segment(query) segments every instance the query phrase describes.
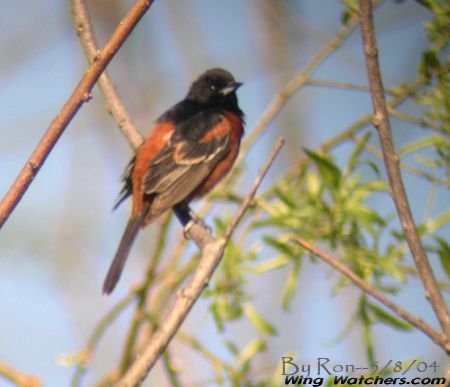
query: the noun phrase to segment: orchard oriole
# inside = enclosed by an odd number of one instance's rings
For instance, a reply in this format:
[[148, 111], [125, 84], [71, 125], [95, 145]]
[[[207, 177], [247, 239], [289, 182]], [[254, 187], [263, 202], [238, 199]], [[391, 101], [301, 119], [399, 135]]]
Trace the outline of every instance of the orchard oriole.
[[138, 149], [129, 164], [123, 176], [124, 185], [114, 209], [127, 198], [132, 195], [132, 208], [130, 217], [103, 286], [103, 292], [107, 294], [112, 292], [118, 281], [132, 244], [140, 228], [149, 224], [167, 210], [173, 207], [187, 206], [190, 201], [207, 193], [230, 171], [238, 155], [241, 139], [244, 132], [244, 115], [238, 105], [236, 90], [241, 86], [228, 71], [218, 68], [214, 68], [207, 71], [193, 82], [186, 97], [159, 117], [154, 125], [148, 137]]

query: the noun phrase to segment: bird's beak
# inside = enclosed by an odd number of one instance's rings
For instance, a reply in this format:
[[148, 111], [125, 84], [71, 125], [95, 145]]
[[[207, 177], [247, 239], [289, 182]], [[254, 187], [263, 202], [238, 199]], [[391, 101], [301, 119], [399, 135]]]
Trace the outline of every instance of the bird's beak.
[[228, 84], [225, 87], [220, 90], [220, 93], [225, 96], [231, 93], [236, 91], [243, 83], [237, 82], [232, 82]]

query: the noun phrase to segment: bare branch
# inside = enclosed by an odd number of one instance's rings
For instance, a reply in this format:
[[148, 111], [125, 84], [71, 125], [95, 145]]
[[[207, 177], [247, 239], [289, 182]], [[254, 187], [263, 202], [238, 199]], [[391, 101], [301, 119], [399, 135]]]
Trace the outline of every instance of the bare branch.
[[137, 0], [128, 13], [120, 23], [102, 50], [98, 52], [93, 63], [86, 72], [61, 110], [53, 120], [37, 146], [0, 204], [0, 228], [2, 227], [22, 197], [50, 153], [56, 143], [72, 119], [84, 103], [90, 100], [92, 96], [91, 91], [93, 87], [104, 70], [136, 25], [153, 2], [153, 0]]
[[394, 108], [387, 106], [388, 110], [388, 111], [391, 115], [404, 121], [409, 122], [426, 129], [430, 129], [439, 134], [442, 134], [437, 125], [436, 125], [432, 122], [428, 120], [424, 120], [421, 118], [414, 117], [414, 116], [398, 110]]
[[[415, 277], [418, 277], [419, 275], [416, 268], [411, 266], [405, 265], [400, 265], [401, 268], [405, 273]], [[449, 292], [450, 294], [450, 283], [449, 283], [445, 281], [439, 281], [438, 284], [441, 289], [446, 292]]]
[[450, 340], [450, 317], [427, 256], [422, 244], [413, 218], [404, 186], [399, 165], [399, 158], [394, 148], [388, 111], [386, 105], [381, 74], [378, 61], [378, 52], [374, 30], [372, 6], [371, 0], [359, 0], [361, 23], [361, 32], [363, 43], [374, 111], [373, 123], [378, 130], [384, 161], [388, 176], [391, 192], [405, 237], [421, 279], [425, 288], [425, 294], [432, 306], [448, 341]]
[[[314, 86], [319, 86], [338, 89], [343, 90], [357, 91], [366, 92], [370, 92], [369, 86], [356, 84], [349, 82], [344, 82], [328, 80], [309, 78], [304, 84]], [[392, 92], [386, 91], [387, 93], [392, 95]]]
[[[399, 163], [400, 169], [401, 169], [408, 173], [425, 179], [432, 183], [441, 185], [448, 188], [449, 181], [436, 177], [432, 174], [425, 171], [419, 168], [414, 167], [407, 163], [400, 160]], [[383, 158], [383, 153], [375, 146], [368, 143], [364, 144], [364, 149], [368, 152], [382, 160]], [[357, 139], [354, 135], [352, 138], [353, 141], [357, 141]]]
[[38, 387], [43, 386], [39, 378], [35, 376], [25, 374], [13, 368], [0, 360], [0, 376], [2, 376], [9, 381], [19, 386], [34, 387]]
[[183, 343], [187, 346], [196, 351], [215, 366], [214, 368], [219, 369], [224, 369], [227, 373], [232, 374], [233, 372], [233, 367], [229, 365], [226, 361], [222, 360], [219, 356], [214, 353], [206, 348], [196, 337], [189, 335], [179, 330], [176, 335], [176, 339]]
[[[107, 71], [104, 71], [98, 80], [98, 84], [103, 94], [107, 109], [118, 124], [124, 135], [132, 147], [137, 148], [143, 142], [143, 138], [139, 131], [132, 120], [121, 100]], [[75, 27], [86, 56], [91, 65], [96, 59], [99, 51], [95, 35], [92, 26], [85, 0], [71, 0], [71, 6]]]
[[450, 364], [444, 372], [442, 376], [444, 378], [444, 382], [440, 384], [437, 384], [436, 387], [447, 387], [449, 386], [448, 383], [450, 380]]
[[274, 96], [251, 131], [245, 142], [244, 147], [254, 142], [260, 134], [273, 120], [279, 113], [285, 105], [288, 100], [304, 85], [308, 82], [310, 77], [318, 66], [344, 42], [346, 37], [355, 29], [359, 22], [358, 16], [352, 15], [349, 21], [314, 55], [304, 69], [298, 73]]
[[254, 182], [246, 198], [243, 202], [237, 214], [226, 230], [224, 237], [228, 240], [249, 207], [255, 195], [257, 190], [265, 176], [285, 142], [284, 139], [280, 138], [275, 145], [272, 151]]
[[330, 255], [298, 237], [290, 237], [289, 239], [307, 250], [330, 265], [348, 278], [366, 293], [373, 297], [397, 315], [424, 333], [434, 341], [438, 345], [444, 349], [448, 354], [450, 351], [450, 341], [442, 334], [435, 330], [421, 319], [413, 315], [389, 299], [380, 291], [372, 287], [361, 279], [361, 278], [338, 260]]
[[221, 260], [226, 246], [229, 235], [242, 217], [242, 213], [246, 210], [253, 199], [260, 184], [263, 178], [272, 164], [274, 158], [281, 148], [283, 140], [280, 140], [277, 144], [266, 162], [259, 172], [252, 187], [247, 196], [230, 227], [224, 237], [214, 240], [209, 236], [212, 240], [206, 242], [201, 238], [195, 241], [201, 248], [202, 254], [197, 267], [187, 285], [177, 292], [176, 301], [168, 313], [162, 321], [163, 322], [145, 347], [125, 374], [117, 384], [118, 387], [128, 387], [135, 386], [142, 382], [163, 352], [176, 333], [192, 307], [199, 297], [209, 281]]

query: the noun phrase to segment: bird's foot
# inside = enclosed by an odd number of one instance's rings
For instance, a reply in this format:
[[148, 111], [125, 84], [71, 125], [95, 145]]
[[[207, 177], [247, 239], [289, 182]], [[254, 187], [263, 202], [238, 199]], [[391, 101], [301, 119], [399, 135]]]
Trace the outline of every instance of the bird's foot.
[[183, 229], [183, 234], [186, 239], [190, 239], [188, 235], [192, 227], [196, 224], [200, 225], [202, 227], [211, 235], [212, 233], [212, 228], [205, 223], [203, 219], [196, 214], [191, 210], [189, 210], [189, 213], [190, 219]]

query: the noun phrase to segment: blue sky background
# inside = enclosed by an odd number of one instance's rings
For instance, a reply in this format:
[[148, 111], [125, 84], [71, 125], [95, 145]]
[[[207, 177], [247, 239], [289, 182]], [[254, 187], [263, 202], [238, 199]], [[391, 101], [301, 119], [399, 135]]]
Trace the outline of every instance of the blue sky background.
[[[132, 152], [105, 109], [100, 93], [95, 89], [93, 99], [76, 115], [23, 199], [0, 233], [0, 359], [24, 371], [40, 375], [47, 386], [67, 386], [74, 368], [60, 364], [61, 356], [82, 349], [95, 324], [127, 290], [131, 284], [140, 280], [154, 229], [150, 227], [138, 240], [118, 288], [112, 297], [101, 296], [101, 284], [128, 215], [128, 204], [113, 213], [111, 209], [120, 187], [119, 178]], [[147, 133], [152, 121], [168, 107], [183, 97], [191, 81], [207, 68], [220, 66], [230, 70], [245, 86], [239, 90], [240, 105], [247, 115], [247, 129], [251, 129], [272, 97], [340, 27], [341, 4], [335, 0], [225, 1], [196, 0], [188, 2], [173, 0], [166, 2], [157, 0], [108, 68], [123, 100], [143, 134]], [[86, 69], [86, 62], [73, 27], [67, 2], [44, 0], [32, 2], [20, 0], [13, 2], [2, 1], [0, 47], [0, 196], [5, 193], [51, 121], [71, 93]], [[367, 365], [360, 331], [356, 328], [346, 339], [335, 342], [355, 309], [359, 291], [350, 286], [336, 296], [330, 293], [337, 274], [323, 264], [305, 264], [290, 312], [283, 312], [279, 304], [286, 273], [281, 271], [251, 278], [248, 288], [262, 314], [278, 327], [279, 335], [272, 339], [259, 364], [263, 373], [289, 351], [301, 362], [312, 362], [318, 357], [330, 357], [333, 362]], [[289, 139], [282, 156], [270, 173], [265, 186], [286, 171], [292, 161], [298, 159], [302, 146], [314, 148], [371, 109], [369, 94], [306, 86], [294, 96], [279, 116], [246, 155], [247, 176], [238, 187], [244, 193], [278, 135]], [[421, 51], [427, 44], [423, 24], [431, 15], [413, 0], [400, 5], [388, 1], [377, 11], [376, 22], [384, 81], [389, 86], [415, 78]], [[420, 332], [404, 333], [381, 327], [377, 328], [377, 358], [381, 361], [417, 358], [446, 367], [445, 354]], [[366, 77], [359, 33], [355, 31], [338, 51], [321, 65], [313, 77], [366, 84]], [[118, 357], [129, 316], [125, 312], [108, 332], [98, 348], [85, 383], [90, 385], [114, 365]], [[104, 43], [131, 2], [97, 0], [89, 3], [99, 41]], [[219, 345], [222, 341], [208, 314], [206, 301], [201, 300], [188, 318], [183, 329], [200, 335], [203, 342], [222, 356], [228, 356]], [[434, 326], [438, 326], [418, 281], [412, 279], [396, 300]], [[405, 175], [416, 218], [423, 219], [428, 191], [417, 186], [417, 178]], [[243, 345], [254, 336], [253, 328], [246, 322], [231, 325], [224, 335]], [[415, 136], [412, 126], [394, 119], [395, 139], [399, 146]], [[204, 381], [203, 363], [192, 364], [183, 375], [185, 381]], [[437, 191], [433, 213], [439, 213], [448, 202], [448, 192]], [[159, 366], [145, 385], [167, 385]], [[181, 368], [191, 353], [179, 344], [175, 344]], [[390, 199], [380, 198], [373, 206], [393, 211]], [[337, 160], [344, 161], [347, 153], [344, 148], [336, 153]], [[418, 114], [413, 105], [405, 105], [404, 110]], [[263, 250], [260, 259], [269, 258], [273, 252]], [[236, 211], [234, 206], [216, 211]], [[181, 237], [177, 225], [174, 234]]]

